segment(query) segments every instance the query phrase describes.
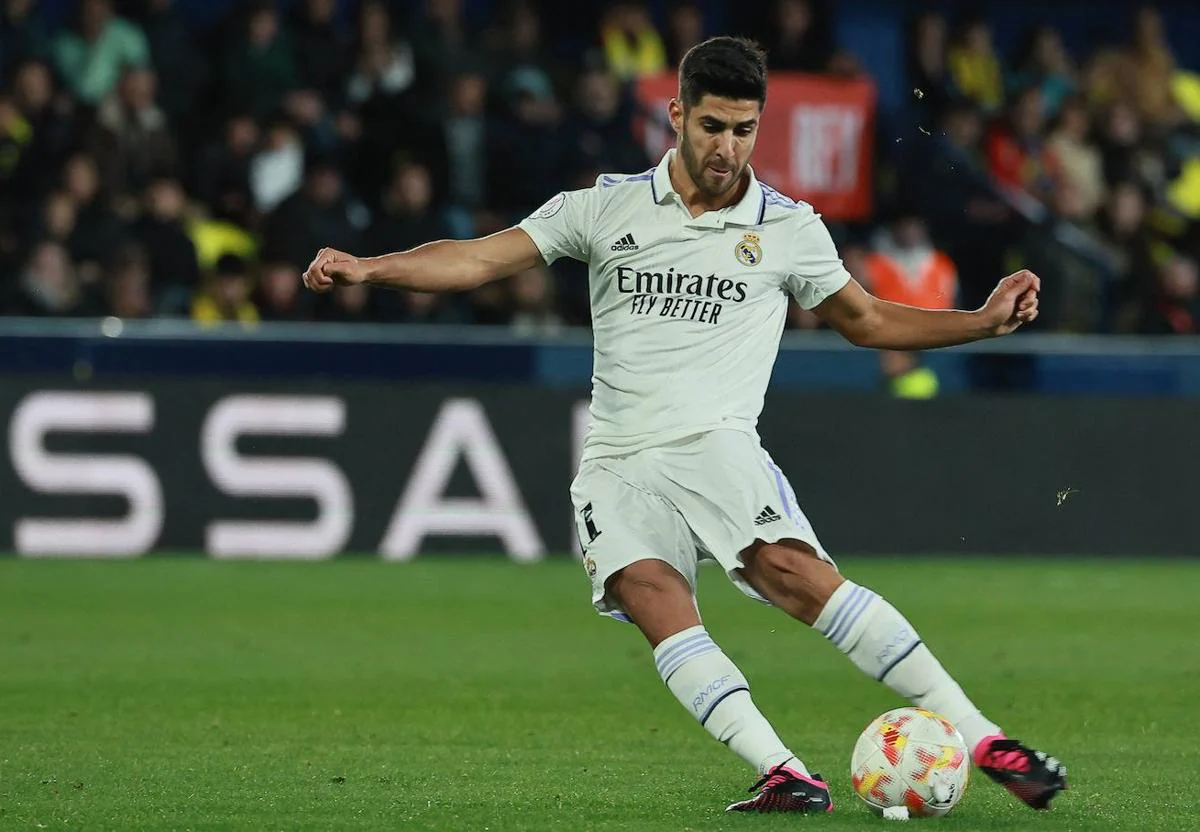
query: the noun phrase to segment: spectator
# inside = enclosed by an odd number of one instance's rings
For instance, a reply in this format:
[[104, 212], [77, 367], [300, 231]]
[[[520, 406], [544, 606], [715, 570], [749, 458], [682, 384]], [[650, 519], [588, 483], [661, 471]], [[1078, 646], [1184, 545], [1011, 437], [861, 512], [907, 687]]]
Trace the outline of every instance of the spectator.
[[630, 109], [622, 106], [621, 91], [615, 78], [603, 69], [596, 68], [583, 72], [577, 82], [575, 108], [566, 121], [564, 157], [571, 168], [567, 171], [572, 185], [589, 188], [601, 172], [638, 172], [648, 169], [650, 161], [641, 146], [635, 141]]
[[[243, 225], [253, 225], [252, 218], [260, 204], [273, 206], [297, 187], [300, 175], [290, 170], [282, 174], [273, 169], [260, 171], [262, 193], [254, 194], [251, 184], [251, 171], [259, 141], [259, 127], [253, 117], [245, 113], [236, 113], [226, 120], [220, 139], [212, 142], [199, 152], [190, 189], [200, 201], [224, 216], [239, 218]], [[273, 137], [274, 142], [286, 143], [285, 139]]]
[[492, 88], [499, 90], [506, 88], [511, 77], [516, 73], [542, 73], [547, 84], [552, 84], [553, 69], [551, 60], [544, 47], [541, 28], [541, 19], [530, 0], [508, 0], [500, 24], [493, 33], [488, 46], [487, 66]]
[[23, 172], [26, 178], [23, 182], [28, 191], [18, 195], [24, 198], [37, 196], [47, 188], [54, 172], [60, 168], [75, 139], [72, 100], [57, 88], [49, 65], [40, 59], [31, 59], [15, 66], [11, 77], [12, 99], [21, 117], [31, 127], [33, 140], [22, 160]]
[[199, 263], [195, 245], [185, 229], [184, 216], [186, 195], [177, 179], [162, 177], [151, 181], [143, 193], [143, 212], [132, 228], [132, 235], [144, 249], [149, 280], [160, 313], [169, 315], [184, 314], [192, 292], [199, 287], [200, 277]]
[[377, 97], [387, 100], [393, 100], [411, 88], [415, 79], [415, 58], [412, 46], [407, 40], [397, 37], [386, 5], [378, 0], [369, 0], [361, 6], [354, 67], [343, 95], [355, 106], [364, 106]]
[[663, 72], [667, 66], [666, 48], [652, 21], [646, 4], [637, 0], [616, 0], [611, 5], [601, 24], [600, 33], [601, 46], [609, 70], [623, 82]]
[[289, 121], [281, 118], [273, 121], [267, 128], [262, 146], [250, 161], [249, 170], [249, 180], [255, 211], [260, 214], [267, 214], [297, 191], [304, 179], [305, 149], [301, 137]]
[[13, 67], [28, 60], [39, 60], [49, 57], [51, 43], [48, 30], [37, 6], [37, 0], [3, 0], [0, 9], [0, 81], [6, 81]]
[[555, 309], [554, 277], [546, 266], [535, 266], [514, 276], [511, 281], [513, 304], [513, 314], [509, 324], [514, 334], [521, 336], [551, 336], [560, 333], [563, 327], [562, 319]]
[[411, 248], [433, 240], [444, 239], [449, 235], [446, 225], [434, 209], [432, 180], [427, 167], [415, 162], [405, 162], [397, 167], [383, 195], [380, 211], [369, 226], [364, 238], [364, 251], [369, 257]]
[[106, 280], [106, 313], [124, 319], [140, 319], [149, 317], [156, 311], [152, 300], [149, 265], [144, 252], [135, 245], [122, 250], [111, 264]]
[[[947, 309], [955, 306], [958, 294], [958, 280], [955, 264], [948, 255], [932, 247], [924, 219], [911, 209], [902, 209], [896, 213], [887, 229], [877, 235], [873, 253], [867, 256], [865, 265], [867, 284], [875, 295], [884, 300], [927, 309]], [[938, 393], [938, 379], [933, 370], [920, 366], [918, 354], [886, 350], [880, 353], [881, 367], [893, 395], [904, 398], [930, 398]]]
[[[32, 155], [34, 135], [32, 127], [24, 117], [10, 96], [0, 90], [0, 206], [12, 210], [8, 204], [15, 195], [25, 193], [32, 185], [21, 182], [23, 169], [28, 167], [28, 157]], [[8, 210], [3, 210], [2, 216], [8, 215]]]
[[987, 113], [996, 113], [1004, 104], [1003, 67], [993, 45], [991, 28], [983, 18], [976, 18], [964, 22], [958, 40], [949, 51], [949, 63], [952, 79], [958, 94], [973, 102]]
[[89, 145], [100, 172], [102, 185], [110, 194], [119, 195], [141, 191], [149, 182], [152, 176], [174, 174], [177, 162], [178, 152], [165, 113], [155, 103], [157, 84], [155, 74], [147, 68], [132, 67], [124, 72], [114, 92], [107, 97], [100, 107]]
[[695, 0], [675, 0], [668, 11], [666, 30], [666, 46], [668, 65], [671, 70], [677, 70], [684, 55], [694, 46], [704, 40], [706, 27], [703, 13]]
[[911, 194], [919, 212], [927, 219], [931, 234], [939, 247], [944, 248], [958, 265], [962, 302], [972, 309], [981, 305], [994, 286], [994, 275], [1003, 273], [1005, 256], [1013, 241], [1013, 214], [1008, 205], [996, 195], [981, 145], [985, 127], [982, 113], [970, 103], [956, 102], [944, 114], [934, 137], [933, 152], [919, 151], [906, 165], [907, 176], [901, 192]]
[[[447, 225], [433, 206], [433, 188], [430, 173], [426, 167], [416, 162], [404, 162], [396, 168], [381, 199], [381, 208], [364, 234], [363, 250], [366, 255], [373, 256], [409, 249], [424, 243], [449, 237], [450, 233]], [[373, 300], [379, 318], [387, 320], [405, 320], [418, 307], [421, 315], [436, 314], [439, 309], [456, 305], [457, 298], [422, 307], [420, 301], [413, 302], [405, 292], [376, 293]]]
[[1098, 149], [1091, 141], [1090, 114], [1084, 100], [1077, 97], [1067, 99], [1063, 104], [1047, 144], [1048, 151], [1054, 159], [1054, 165], [1060, 172], [1060, 187], [1070, 189], [1077, 204], [1078, 213], [1084, 217], [1092, 217], [1100, 206], [1105, 195], [1105, 186], [1102, 157]]
[[356, 118], [349, 112], [336, 116], [327, 106], [320, 92], [308, 89], [295, 89], [285, 94], [282, 107], [285, 116], [298, 130], [305, 146], [321, 152], [336, 153], [340, 151], [344, 139], [357, 137], [359, 130]]
[[1176, 255], [1165, 262], [1159, 270], [1153, 300], [1141, 324], [1140, 331], [1144, 334], [1158, 335], [1165, 334], [1192, 335], [1200, 334], [1200, 279], [1196, 262], [1192, 259]]
[[67, 248], [77, 223], [77, 210], [76, 203], [69, 192], [64, 189], [57, 189], [49, 192], [42, 201], [39, 212], [35, 219], [28, 223], [29, 238], [52, 242]]
[[776, 0], [769, 30], [765, 39], [769, 68], [774, 71], [791, 71], [815, 73], [824, 71], [832, 54], [829, 39], [821, 34], [815, 25], [815, 16], [812, 0]]
[[445, 89], [445, 82], [460, 68], [469, 62], [476, 51], [475, 39], [469, 31], [463, 17], [461, 0], [425, 0], [422, 11], [411, 28], [416, 62], [418, 89], [425, 91], [419, 104], [422, 110], [436, 109], [438, 92]]
[[366, 209], [347, 193], [342, 173], [334, 158], [315, 155], [309, 159], [301, 189], [280, 204], [265, 221], [263, 232], [265, 250], [294, 262], [307, 262], [320, 247], [327, 246], [346, 251], [354, 251], [360, 249], [360, 236], [368, 220]]
[[1175, 120], [1178, 116], [1172, 93], [1171, 83], [1176, 67], [1175, 59], [1165, 38], [1161, 14], [1153, 6], [1144, 6], [1138, 10], [1135, 20], [1130, 58], [1133, 66], [1136, 88], [1136, 96], [1133, 102], [1137, 107], [1141, 117], [1153, 126], [1163, 126]]
[[70, 317], [93, 314], [97, 311], [89, 301], [85, 288], [81, 283], [74, 269], [68, 252], [58, 243], [43, 240], [34, 246], [19, 276], [15, 295], [8, 302], [8, 314], [35, 317]]
[[347, 172], [355, 186], [373, 203], [378, 189], [378, 171], [391, 169], [397, 149], [414, 144], [429, 144], [432, 127], [428, 122], [429, 112], [420, 112], [414, 90], [416, 75], [415, 53], [409, 42], [397, 36], [387, 7], [377, 0], [368, 0], [360, 9], [353, 73], [346, 89], [347, 102], [354, 107], [363, 125], [362, 134], [357, 138], [352, 161]]
[[1010, 88], [1017, 91], [1033, 86], [1037, 87], [1041, 93], [1045, 117], [1051, 119], [1056, 116], [1063, 101], [1077, 90], [1076, 72], [1058, 31], [1050, 25], [1035, 26], [1027, 37], [1018, 68], [1011, 81]]
[[123, 225], [111, 205], [108, 194], [103, 191], [94, 158], [85, 153], [76, 153], [69, 157], [63, 168], [63, 180], [66, 190], [74, 203], [76, 220], [69, 242], [71, 258], [81, 268], [80, 277], [86, 284], [98, 279], [101, 265], [110, 259], [124, 240]]
[[220, 257], [204, 288], [194, 299], [191, 312], [193, 320], [205, 327], [227, 322], [236, 322], [245, 327], [257, 324], [259, 320], [258, 311], [251, 300], [252, 287], [247, 263], [237, 255], [227, 254]]
[[489, 142], [487, 169], [489, 203], [502, 217], [501, 222], [507, 224], [529, 213], [544, 201], [547, 190], [553, 191], [561, 185], [562, 146], [559, 134], [560, 108], [552, 88], [541, 74], [518, 72], [511, 76], [506, 90], [507, 112], [497, 123]]
[[911, 29], [908, 52], [908, 74], [918, 116], [927, 124], [935, 124], [951, 100], [953, 83], [948, 69], [947, 58], [947, 24], [944, 16], [935, 12], [924, 12], [914, 19]]
[[1147, 310], [1157, 299], [1153, 297], [1157, 270], [1154, 254], [1154, 245], [1146, 225], [1147, 206], [1143, 189], [1133, 181], [1114, 183], [1097, 223], [1115, 273], [1112, 285], [1108, 287], [1104, 320], [1107, 327], [1123, 333], [1135, 331]]
[[1043, 134], [1044, 116], [1041, 92], [1036, 86], [1021, 91], [1011, 103], [1007, 118], [992, 130], [987, 141], [988, 164], [992, 175], [1001, 186], [1027, 194], [1044, 203], [1051, 201], [1058, 171], [1055, 159], [1047, 150]]
[[197, 109], [200, 94], [205, 85], [211, 81], [208, 60], [202, 55], [189, 22], [180, 12], [174, 0], [144, 0], [146, 8], [141, 22], [147, 38], [152, 62], [158, 81], [159, 103], [184, 143], [203, 119], [203, 115]]
[[436, 192], [447, 202], [456, 221], [456, 236], [466, 237], [474, 235], [478, 215], [490, 201], [488, 148], [492, 138], [493, 126], [485, 112], [487, 81], [479, 71], [467, 70], [456, 75], [450, 84], [449, 111], [429, 144], [431, 167]]
[[320, 95], [325, 105], [334, 109], [340, 108], [344, 98], [344, 80], [349, 73], [351, 62], [350, 44], [336, 21], [336, 0], [302, 0], [298, 5], [292, 30], [295, 45], [297, 79], [300, 86]]
[[251, 112], [258, 118], [267, 118], [278, 111], [287, 92], [297, 87], [298, 79], [292, 45], [281, 27], [278, 12], [271, 0], [257, 0], [248, 11], [244, 30], [229, 48], [223, 62], [224, 98], [235, 107]]
[[1113, 182], [1131, 180], [1136, 181], [1153, 191], [1158, 192], [1166, 185], [1167, 177], [1163, 155], [1146, 132], [1144, 123], [1133, 105], [1122, 101], [1115, 101], [1103, 116], [1100, 143], [1106, 181]]
[[260, 269], [260, 275], [255, 295], [255, 302], [263, 321], [306, 321], [312, 319], [311, 296], [307, 293], [302, 294], [301, 268], [293, 263], [279, 259], [273, 259], [264, 263]]
[[81, 0], [78, 12], [78, 24], [75, 30], [62, 32], [53, 43], [53, 51], [57, 67], [67, 86], [82, 103], [93, 106], [98, 105], [117, 83], [123, 70], [130, 66], [148, 66], [150, 58], [149, 47], [145, 36], [137, 26], [115, 15], [111, 0]]

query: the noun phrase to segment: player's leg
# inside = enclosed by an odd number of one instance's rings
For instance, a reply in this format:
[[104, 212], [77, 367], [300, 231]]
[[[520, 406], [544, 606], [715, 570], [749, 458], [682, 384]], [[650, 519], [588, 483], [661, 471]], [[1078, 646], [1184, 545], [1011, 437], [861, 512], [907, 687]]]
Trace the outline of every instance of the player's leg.
[[821, 544], [796, 499], [790, 483], [752, 435], [730, 430], [715, 430], [693, 443], [682, 443], [664, 451], [659, 488], [685, 516], [706, 550], [713, 553], [732, 581], [750, 596], [774, 604], [824, 634], [859, 667], [912, 702], [944, 715], [961, 730], [982, 769], [1031, 805], [1047, 802], [1066, 782], [1057, 762], [1004, 738], [996, 725], [983, 716], [922, 642], [914, 627], [886, 600], [842, 577]]
[[656, 667], [665, 684], [681, 704], [716, 739], [726, 745], [763, 775], [752, 798], [729, 806], [732, 811], [832, 811], [826, 784], [812, 775], [782, 741], [752, 701], [748, 680], [708, 634], [699, 617], [692, 585], [675, 567], [659, 559], [641, 559], [624, 567], [607, 581], [606, 596], [641, 630], [653, 650]]
[[787, 539], [774, 543], [756, 542], [741, 553], [742, 573], [749, 584], [773, 604], [823, 634], [861, 670], [915, 704], [942, 715], [958, 728], [980, 768], [1030, 806], [1046, 809], [1055, 794], [1066, 787], [1065, 768], [1054, 759], [1005, 737], [998, 726], [985, 717], [930, 651], [909, 621], [889, 602], [872, 591], [847, 580], [808, 543]]
[[754, 705], [745, 676], [711, 639], [701, 622], [694, 595], [697, 559], [693, 534], [677, 510], [656, 494], [646, 477], [659, 463], [653, 454], [642, 453], [618, 460], [584, 463], [571, 488], [579, 537], [584, 553], [584, 566], [592, 582], [592, 601], [598, 612], [635, 623], [649, 642], [658, 673], [671, 693], [713, 737], [726, 745], [763, 775], [782, 767], [789, 782], [796, 783], [800, 797], [773, 800], [769, 808], [805, 810], [830, 806], [827, 789], [818, 786]]

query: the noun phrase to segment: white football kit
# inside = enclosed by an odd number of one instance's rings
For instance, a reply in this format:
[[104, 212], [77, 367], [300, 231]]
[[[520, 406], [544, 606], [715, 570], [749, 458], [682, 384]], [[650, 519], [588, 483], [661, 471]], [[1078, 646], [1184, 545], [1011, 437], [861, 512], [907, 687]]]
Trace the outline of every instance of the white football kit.
[[692, 217], [671, 185], [668, 167], [675, 152], [671, 149], [653, 170], [637, 175], [601, 175], [592, 188], [560, 193], [520, 223], [548, 264], [565, 255], [588, 263], [594, 342], [591, 419], [580, 468], [571, 487], [577, 526], [593, 588], [593, 601], [599, 612], [623, 617], [604, 589], [607, 578], [634, 561], [653, 557], [670, 563], [695, 586], [697, 558], [715, 558], [744, 593], [762, 600], [741, 578], [739, 553], [755, 540], [800, 539], [828, 558], [797, 502], [788, 480], [761, 447], [756, 428], [787, 315], [789, 294], [809, 310], [846, 285], [850, 278], [818, 213], [750, 177], [743, 199], [727, 208]]

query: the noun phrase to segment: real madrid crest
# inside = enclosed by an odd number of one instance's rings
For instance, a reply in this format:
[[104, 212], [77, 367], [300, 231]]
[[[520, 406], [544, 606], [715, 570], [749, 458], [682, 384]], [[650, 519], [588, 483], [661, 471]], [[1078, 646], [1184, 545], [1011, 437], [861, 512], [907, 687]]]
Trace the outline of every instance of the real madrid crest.
[[735, 255], [738, 261], [745, 266], [750, 267], [757, 265], [762, 260], [763, 254], [758, 235], [750, 232], [744, 234], [742, 239], [735, 246]]

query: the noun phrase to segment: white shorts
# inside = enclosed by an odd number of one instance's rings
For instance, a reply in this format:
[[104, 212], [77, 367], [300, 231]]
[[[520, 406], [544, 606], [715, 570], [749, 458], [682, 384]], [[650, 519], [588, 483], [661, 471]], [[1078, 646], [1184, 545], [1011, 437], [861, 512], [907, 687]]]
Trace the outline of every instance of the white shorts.
[[718, 562], [735, 585], [751, 598], [768, 603], [742, 578], [740, 553], [757, 539], [770, 543], [789, 538], [807, 543], [824, 559], [833, 564], [798, 504], [790, 483], [753, 434], [723, 428], [621, 457], [604, 457], [584, 461], [571, 486], [577, 532], [584, 551], [584, 566], [592, 582], [592, 602], [599, 613], [628, 620], [613, 598], [606, 593], [606, 583], [613, 574], [634, 562], [650, 558], [663, 560], [679, 571], [695, 591], [697, 564], [706, 558]]

